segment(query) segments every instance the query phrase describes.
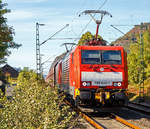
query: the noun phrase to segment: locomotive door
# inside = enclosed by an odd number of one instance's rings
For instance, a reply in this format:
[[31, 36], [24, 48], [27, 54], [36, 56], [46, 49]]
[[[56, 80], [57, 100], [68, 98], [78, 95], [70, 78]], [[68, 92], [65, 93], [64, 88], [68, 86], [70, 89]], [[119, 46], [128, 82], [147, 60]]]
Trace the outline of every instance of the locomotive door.
[[70, 84], [69, 90], [70, 94], [74, 97], [75, 81], [76, 76], [75, 78], [76, 74], [75, 76], [76, 72], [75, 67], [75, 62], [74, 53], [72, 53], [71, 56], [71, 60], [70, 65], [71, 63], [70, 68], [70, 82], [69, 86]]
[[59, 65], [58, 76], [58, 80], [59, 88], [61, 88], [62, 80], [62, 61]]
[[75, 75], [76, 71], [75, 70], [75, 66], [74, 53], [72, 53], [71, 63], [70, 68], [70, 86], [75, 86]]

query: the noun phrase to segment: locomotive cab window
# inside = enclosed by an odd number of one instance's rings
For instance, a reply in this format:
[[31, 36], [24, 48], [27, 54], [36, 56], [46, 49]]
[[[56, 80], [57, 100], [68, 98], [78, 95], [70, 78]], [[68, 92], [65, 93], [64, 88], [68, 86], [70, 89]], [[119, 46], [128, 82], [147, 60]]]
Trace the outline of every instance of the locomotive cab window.
[[83, 50], [81, 51], [82, 59], [81, 60], [82, 64], [100, 64], [101, 62], [101, 57], [100, 59], [101, 55], [100, 57], [100, 51], [98, 50]]
[[102, 51], [102, 64], [121, 64], [121, 51], [117, 50], [108, 50], [106, 51]]
[[81, 56], [82, 54], [81, 58], [82, 56], [81, 60], [82, 64], [122, 64], [121, 53], [121, 51], [117, 50], [102, 50], [104, 51], [96, 50], [81, 50]]

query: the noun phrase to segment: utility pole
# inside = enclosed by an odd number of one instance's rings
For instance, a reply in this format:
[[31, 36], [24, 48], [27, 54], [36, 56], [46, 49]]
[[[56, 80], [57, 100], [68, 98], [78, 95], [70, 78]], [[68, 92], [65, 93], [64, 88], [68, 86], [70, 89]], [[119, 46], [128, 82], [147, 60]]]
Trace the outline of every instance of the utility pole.
[[43, 65], [42, 60], [42, 56], [45, 56], [42, 54], [40, 54], [40, 76], [43, 77]]
[[52, 39], [52, 37], [53, 37], [64, 29], [70, 25], [68, 24], [67, 24], [62, 28], [51, 36], [46, 40], [44, 42], [40, 43], [39, 36], [39, 26], [44, 26], [44, 24], [42, 24], [36, 23], [36, 70], [38, 79], [40, 77], [41, 77], [42, 69], [41, 65], [42, 67], [41, 57], [40, 50], [40, 46], [46, 43], [47, 41]]
[[36, 23], [36, 67], [37, 77], [40, 77], [41, 70], [40, 67], [41, 63], [40, 50], [40, 46], [39, 33], [39, 26], [44, 26], [44, 24], [42, 24]]

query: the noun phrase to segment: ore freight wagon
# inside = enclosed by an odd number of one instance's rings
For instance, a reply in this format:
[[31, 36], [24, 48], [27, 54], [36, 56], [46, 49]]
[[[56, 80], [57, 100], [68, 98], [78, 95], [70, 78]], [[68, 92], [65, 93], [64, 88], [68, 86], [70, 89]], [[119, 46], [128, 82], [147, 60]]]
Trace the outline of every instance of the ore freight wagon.
[[72, 50], [64, 55], [62, 56], [64, 57], [55, 61], [55, 65], [52, 66], [46, 80], [52, 79], [54, 84], [52, 85], [58, 86], [58, 88], [73, 99], [76, 105], [84, 104], [107, 106], [118, 106], [123, 105], [127, 103], [127, 97], [126, 92], [128, 85], [127, 59], [127, 55], [122, 46], [77, 46]]

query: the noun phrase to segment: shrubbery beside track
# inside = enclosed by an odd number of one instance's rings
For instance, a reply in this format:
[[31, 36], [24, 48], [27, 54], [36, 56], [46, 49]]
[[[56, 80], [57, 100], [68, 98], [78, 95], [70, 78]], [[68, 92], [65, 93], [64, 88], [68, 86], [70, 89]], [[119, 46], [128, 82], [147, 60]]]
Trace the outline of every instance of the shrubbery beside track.
[[15, 89], [11, 100], [9, 100], [5, 97], [0, 99], [0, 103], [5, 107], [0, 109], [0, 128], [6, 129], [10, 129], [33, 128], [31, 129], [38, 128], [42, 129], [55, 128], [57, 129], [62, 128], [60, 129], [66, 128], [73, 124], [71, 120], [75, 113], [71, 111], [69, 106], [63, 104], [64, 97], [62, 96], [58, 97], [59, 95], [57, 91], [49, 86], [42, 80], [37, 81], [36, 76], [36, 74], [32, 71], [24, 71], [22, 72], [21, 72], [18, 78], [18, 85]]

